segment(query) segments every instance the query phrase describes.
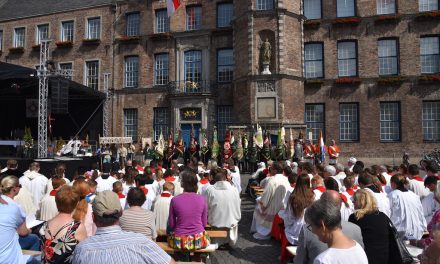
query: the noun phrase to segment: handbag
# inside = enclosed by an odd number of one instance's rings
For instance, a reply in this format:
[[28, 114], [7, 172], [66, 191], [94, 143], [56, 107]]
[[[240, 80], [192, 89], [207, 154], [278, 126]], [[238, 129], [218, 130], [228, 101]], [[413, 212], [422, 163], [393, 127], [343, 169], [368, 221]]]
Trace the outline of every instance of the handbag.
[[409, 252], [407, 249], [405, 244], [400, 237], [398, 233], [396, 228], [389, 218], [388, 217], [389, 233], [389, 259], [388, 263], [395, 264], [393, 263], [406, 264], [410, 264], [415, 263], [415, 261], [413, 257]]

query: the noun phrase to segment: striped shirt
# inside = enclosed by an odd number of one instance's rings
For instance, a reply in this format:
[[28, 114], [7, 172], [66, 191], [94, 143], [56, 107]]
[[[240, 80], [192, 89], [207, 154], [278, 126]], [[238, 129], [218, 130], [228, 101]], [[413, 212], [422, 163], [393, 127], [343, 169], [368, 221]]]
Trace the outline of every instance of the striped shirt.
[[117, 225], [106, 227], [100, 227], [98, 228], [95, 236], [90, 237], [78, 244], [73, 254], [72, 263], [79, 264], [87, 264], [91, 263], [96, 264], [119, 264], [136, 263], [159, 264], [163, 264], [170, 263], [171, 257], [154, 242], [143, 235], [124, 231]]
[[149, 238], [154, 240], [157, 236], [155, 227], [155, 223], [154, 216], [153, 212], [140, 208], [140, 210], [136, 210], [130, 209], [124, 210], [122, 217], [120, 219], [120, 225], [122, 230], [137, 233], [143, 234]]

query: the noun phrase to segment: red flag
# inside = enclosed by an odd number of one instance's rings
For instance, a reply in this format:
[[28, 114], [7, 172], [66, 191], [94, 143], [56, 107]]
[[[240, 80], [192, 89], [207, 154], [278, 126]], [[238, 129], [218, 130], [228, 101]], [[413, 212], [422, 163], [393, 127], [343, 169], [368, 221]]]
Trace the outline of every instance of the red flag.
[[179, 0], [167, 0], [167, 9], [168, 17], [172, 16], [173, 13], [180, 7], [181, 3], [181, 1]]

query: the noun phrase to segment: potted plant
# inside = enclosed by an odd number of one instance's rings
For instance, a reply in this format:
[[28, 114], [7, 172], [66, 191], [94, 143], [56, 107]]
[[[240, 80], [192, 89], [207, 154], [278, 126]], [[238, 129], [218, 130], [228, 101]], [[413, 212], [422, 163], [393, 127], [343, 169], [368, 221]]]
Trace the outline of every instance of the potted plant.
[[122, 43], [130, 43], [137, 42], [141, 39], [140, 38], [139, 36], [122, 36], [116, 39], [116, 40]]
[[380, 15], [375, 17], [375, 23], [383, 23], [392, 22], [396, 22], [400, 21], [401, 17], [400, 14], [388, 14], [384, 15]]
[[377, 84], [380, 86], [388, 86], [399, 85], [405, 81], [406, 79], [400, 76], [382, 76], [377, 80]]
[[332, 23], [334, 25], [357, 25], [361, 22], [361, 18], [357, 17], [347, 17], [345, 18], [338, 18], [333, 20]]
[[73, 42], [71, 41], [58, 41], [55, 43], [58, 48], [69, 48], [73, 46]]
[[32, 45], [32, 50], [35, 51], [39, 51], [41, 47], [41, 44], [34, 44], [36, 45]]
[[346, 86], [349, 85], [359, 85], [361, 81], [359, 77], [340, 77], [335, 80], [335, 84], [338, 85]]
[[100, 39], [83, 39], [82, 41], [83, 45], [99, 45], [100, 43]]
[[149, 39], [156, 40], [165, 40], [170, 39], [172, 38], [172, 34], [170, 32], [166, 32], [164, 33], [156, 33], [149, 36], [151, 38]]
[[24, 51], [24, 47], [12, 47], [14, 48], [9, 48], [9, 52], [15, 54], [23, 53]]
[[431, 74], [427, 75], [423, 75], [418, 77], [419, 84], [420, 83], [424, 83], [428, 84], [435, 83], [440, 83], [440, 74]]
[[319, 19], [308, 19], [304, 21], [303, 24], [305, 28], [318, 28], [320, 26], [321, 22]]
[[440, 18], [440, 10], [434, 10], [436, 11], [421, 12], [416, 15], [416, 19], [419, 20], [427, 20], [436, 19]]
[[324, 80], [322, 79], [306, 79], [304, 82], [305, 85], [310, 86], [321, 86], [324, 82]]

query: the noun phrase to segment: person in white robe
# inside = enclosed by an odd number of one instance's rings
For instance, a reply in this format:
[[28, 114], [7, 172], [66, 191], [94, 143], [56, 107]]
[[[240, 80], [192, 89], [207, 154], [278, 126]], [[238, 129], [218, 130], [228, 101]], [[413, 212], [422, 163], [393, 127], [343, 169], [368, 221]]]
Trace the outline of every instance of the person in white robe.
[[71, 182], [67, 177], [66, 179], [65, 174], [66, 168], [64, 164], [58, 164], [55, 170], [55, 176], [51, 177], [51, 179], [48, 180], [46, 193], [48, 194], [49, 193], [53, 190], [52, 178], [55, 177], [56, 175], [56, 177], [64, 179], [65, 183], [70, 186]]
[[30, 164], [29, 168], [19, 180], [20, 184], [31, 192], [33, 199], [33, 203], [37, 211], [39, 210], [39, 206], [42, 199], [47, 192], [48, 178], [45, 176], [39, 173], [40, 167], [39, 163], [34, 162]]
[[407, 188], [417, 195], [419, 196], [420, 200], [422, 200], [427, 196], [428, 196], [430, 192], [428, 188], [426, 188], [424, 184], [424, 180], [420, 177], [419, 173], [419, 169], [417, 165], [413, 164], [411, 164], [408, 168], [408, 183]]
[[378, 206], [378, 209], [389, 217], [390, 217], [391, 213], [390, 202], [386, 194], [382, 192], [379, 191], [374, 185], [372, 176], [366, 173], [361, 173], [358, 178], [359, 187], [368, 191], [374, 196]]
[[427, 223], [429, 223], [431, 220], [436, 210], [440, 209], [440, 204], [435, 198], [435, 192], [437, 188], [438, 177], [434, 176], [427, 176], [424, 181], [425, 186], [430, 190], [430, 191], [429, 195], [425, 197], [422, 201], [423, 212]]
[[26, 214], [27, 215], [32, 215], [36, 216], [37, 211], [37, 207], [35, 205], [34, 206], [32, 193], [26, 188], [22, 187], [24, 188], [20, 188], [20, 190], [18, 194], [14, 197], [14, 201], [19, 204], [23, 210]]
[[57, 215], [58, 211], [55, 200], [55, 196], [57, 192], [62, 186], [66, 184], [65, 179], [56, 177], [52, 179], [52, 190], [51, 192], [46, 194], [43, 198], [40, 205], [40, 215], [36, 218], [43, 221], [47, 221], [51, 219]]
[[[214, 228], [228, 228], [228, 240], [230, 247], [236, 244], [238, 237], [238, 223], [241, 218], [241, 209], [240, 207], [241, 201], [239, 193], [236, 188], [227, 181], [227, 176], [225, 170], [217, 170], [214, 177], [215, 184], [206, 190], [205, 196], [207, 200], [208, 208], [208, 223]], [[217, 241], [222, 245], [221, 241]]]
[[240, 172], [238, 166], [235, 165], [233, 160], [231, 159], [228, 164], [229, 174], [230, 172], [231, 181], [233, 185], [237, 190], [239, 194], [240, 194], [242, 190], [241, 185], [241, 179]]
[[288, 179], [282, 174], [283, 170], [281, 166], [277, 163], [273, 163], [270, 167], [270, 172], [273, 176], [268, 180], [267, 185], [261, 197], [257, 198], [257, 205], [254, 212], [253, 217], [251, 228], [251, 232], [254, 233], [254, 238], [261, 240], [269, 239], [273, 220], [276, 214], [284, 207], [283, 202], [286, 192], [290, 185]]
[[106, 172], [105, 172], [103, 174], [96, 179], [97, 184], [97, 188], [96, 191], [98, 192], [102, 192], [107, 190], [112, 191], [113, 187], [113, 184], [118, 180], [110, 175], [110, 173]]
[[166, 230], [167, 228], [167, 224], [169, 215], [169, 211], [171, 200], [174, 196], [173, 197], [174, 189], [174, 184], [170, 182], [166, 182], [163, 186], [163, 190], [162, 192], [156, 199], [153, 206], [153, 214], [154, 212], [156, 230]]
[[389, 196], [391, 207], [391, 213], [390, 218], [401, 237], [408, 239], [413, 239], [417, 240], [421, 239], [426, 228], [426, 221], [423, 215], [423, 208], [419, 197], [411, 191], [408, 190], [404, 187], [407, 182], [404, 176], [400, 174], [396, 174], [391, 179], [391, 186], [393, 190], [388, 196]]

